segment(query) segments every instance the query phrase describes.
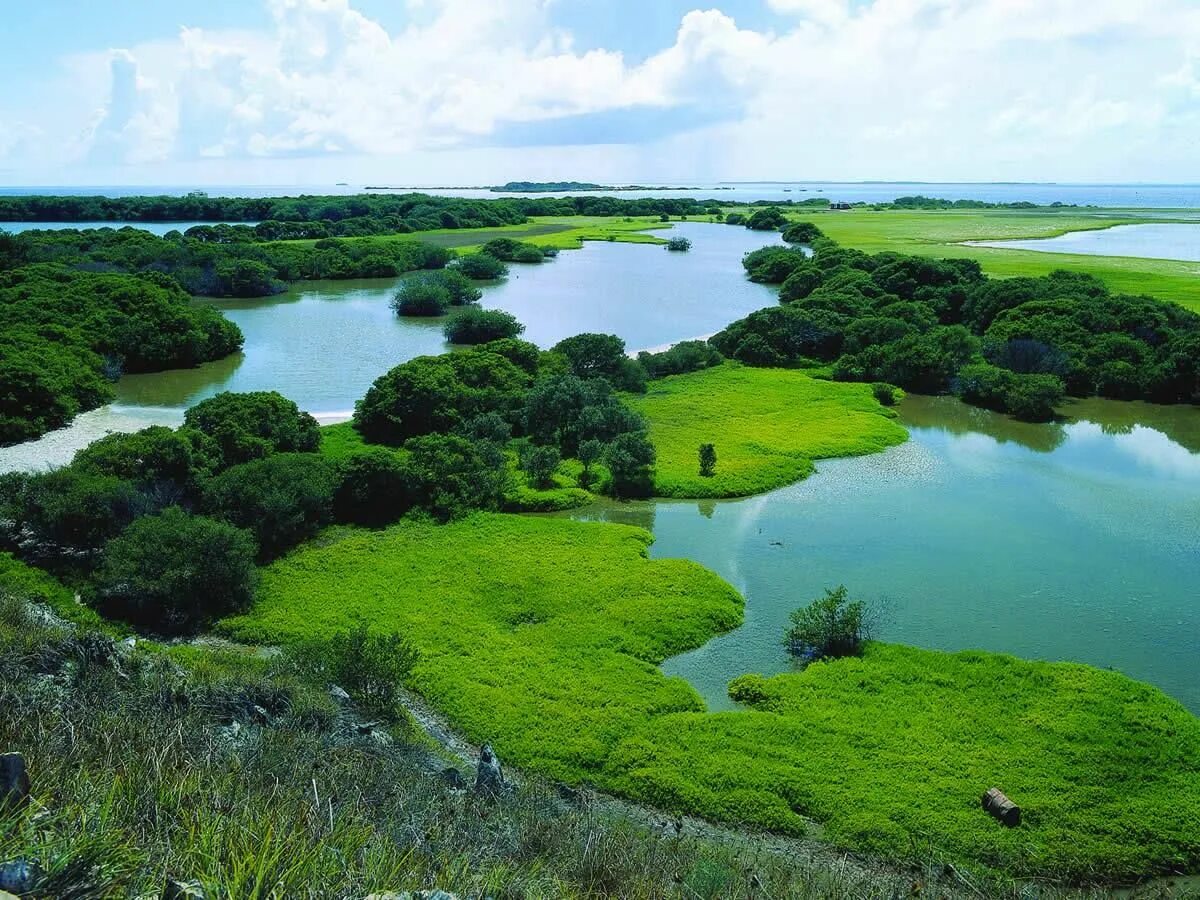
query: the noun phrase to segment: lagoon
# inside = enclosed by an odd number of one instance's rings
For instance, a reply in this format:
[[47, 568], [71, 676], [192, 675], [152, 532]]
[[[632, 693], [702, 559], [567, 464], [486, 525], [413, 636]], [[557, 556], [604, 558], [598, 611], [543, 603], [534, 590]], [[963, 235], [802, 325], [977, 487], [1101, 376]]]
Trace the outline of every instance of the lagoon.
[[727, 681], [744, 672], [780, 673], [791, 667], [780, 641], [790, 612], [839, 584], [883, 610], [877, 638], [943, 650], [978, 648], [1038, 659], [1079, 661], [1114, 669], [1155, 684], [1200, 713], [1200, 594], [1200, 408], [1097, 400], [1075, 401], [1064, 407], [1064, 422], [1041, 425], [1023, 423], [946, 398], [909, 396], [899, 410], [911, 437], [907, 443], [874, 456], [818, 462], [817, 473], [805, 481], [767, 494], [735, 501], [604, 503], [571, 513], [574, 517], [640, 525], [654, 532], [653, 557], [690, 557], [731, 581], [746, 598], [746, 620], [740, 628], [663, 664], [664, 671], [691, 681], [713, 710], [733, 707], [725, 693]]
[[[445, 319], [398, 318], [389, 307], [398, 279], [300, 282], [276, 297], [245, 300], [197, 300], [215, 305], [242, 329], [246, 341], [242, 353], [195, 368], [126, 376], [118, 382], [116, 403], [78, 417], [71, 425], [35, 441], [0, 449], [0, 471], [48, 467], [68, 463], [75, 451], [112, 430], [135, 430], [151, 424], [178, 425], [186, 408], [220, 391], [277, 390], [324, 421], [344, 420], [375, 379], [395, 365], [419, 355], [441, 353], [449, 349], [441, 333]], [[528, 327], [523, 337], [545, 348], [568, 336], [587, 331], [619, 334], [631, 350], [646, 349], [712, 333], [754, 310], [776, 303], [775, 289], [747, 281], [738, 262], [744, 253], [781, 240], [778, 234], [703, 223], [677, 223], [671, 232], [693, 240], [691, 252], [672, 254], [659, 245], [589, 242], [583, 249], [563, 251], [555, 259], [539, 265], [511, 265], [509, 279], [484, 289], [483, 306], [511, 311]]]
[[1096, 230], [1074, 231], [1053, 238], [966, 242], [972, 246], [1027, 250], [1049, 253], [1078, 254], [1189, 261], [1200, 261], [1200, 224], [1163, 223], [1125, 225]]

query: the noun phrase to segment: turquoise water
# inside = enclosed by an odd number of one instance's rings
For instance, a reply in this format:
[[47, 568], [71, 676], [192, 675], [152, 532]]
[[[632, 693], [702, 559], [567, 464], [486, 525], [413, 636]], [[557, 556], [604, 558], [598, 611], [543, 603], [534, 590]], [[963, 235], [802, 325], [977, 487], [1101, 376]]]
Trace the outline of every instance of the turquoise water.
[[651, 556], [695, 559], [725, 577], [747, 597], [745, 625], [663, 665], [664, 671], [690, 680], [713, 709], [732, 706], [724, 693], [729, 679], [746, 672], [779, 673], [791, 667], [780, 641], [790, 612], [841, 583], [882, 612], [877, 638], [939, 649], [979, 648], [1039, 659], [1080, 661], [1116, 669], [1159, 686], [1200, 713], [1200, 409], [1090, 400], [1065, 408], [1072, 422], [1030, 426], [945, 398], [911, 397], [900, 408], [910, 442], [875, 456], [820, 462], [815, 476], [787, 488], [739, 501], [605, 503], [573, 515], [643, 525], [656, 535]]

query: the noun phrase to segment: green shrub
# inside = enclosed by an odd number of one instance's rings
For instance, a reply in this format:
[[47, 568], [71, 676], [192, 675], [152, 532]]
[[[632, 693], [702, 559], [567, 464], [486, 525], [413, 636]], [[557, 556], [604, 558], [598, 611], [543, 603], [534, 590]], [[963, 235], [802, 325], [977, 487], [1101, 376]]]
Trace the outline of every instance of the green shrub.
[[435, 317], [444, 315], [452, 302], [451, 293], [445, 286], [423, 277], [416, 277], [403, 282], [397, 290], [391, 302], [392, 309], [400, 316], [423, 317]]
[[794, 222], [785, 226], [782, 231], [782, 237], [784, 241], [790, 243], [811, 244], [824, 236], [823, 232], [814, 224], [810, 222]]
[[867, 638], [864, 605], [861, 601], [850, 601], [845, 586], [825, 591], [825, 596], [790, 614], [790, 625], [784, 636], [784, 644], [793, 656], [808, 660], [859, 655]]
[[873, 396], [882, 406], [891, 407], [895, 405], [897, 397], [897, 391], [895, 387], [886, 383], [880, 382], [875, 382], [871, 387]]
[[534, 487], [545, 488], [551, 484], [551, 480], [561, 460], [560, 452], [556, 447], [528, 445], [522, 449], [520, 456], [521, 468], [526, 474]]
[[669, 239], [665, 246], [668, 251], [677, 252], [688, 252], [692, 247], [692, 243], [688, 238], [677, 236]]
[[373, 631], [365, 624], [359, 624], [352, 629], [335, 633], [325, 642], [305, 647], [296, 657], [302, 667], [310, 667], [315, 662], [321, 675], [344, 690], [369, 713], [393, 720], [397, 719], [399, 689], [408, 679], [420, 656], [415, 645], [398, 633]]
[[319, 425], [312, 416], [299, 410], [296, 404], [275, 391], [242, 393], [222, 392], [186, 410], [184, 424], [211, 437], [215, 443], [221, 468], [263, 457], [275, 452], [315, 452], [321, 443]]
[[480, 281], [489, 281], [501, 279], [507, 275], [507, 268], [504, 263], [492, 255], [485, 253], [474, 253], [459, 257], [453, 261], [452, 265], [455, 270], [470, 279]]
[[414, 476], [398, 452], [373, 447], [344, 457], [338, 463], [338, 481], [334, 496], [333, 505], [335, 517], [340, 521], [372, 526], [389, 524], [404, 515], [414, 505]]
[[713, 443], [703, 443], [698, 447], [699, 471], [699, 476], [709, 478], [714, 477], [717, 460], [717, 454]]
[[192, 631], [215, 618], [245, 609], [253, 598], [257, 576], [254, 565], [257, 549], [251, 532], [208, 518], [191, 516], [174, 506], [156, 515], [142, 517], [106, 546], [103, 562], [95, 578], [95, 600], [104, 613], [156, 632], [173, 633]]
[[258, 543], [260, 559], [269, 560], [315, 534], [330, 519], [336, 476], [334, 464], [318, 454], [283, 453], [232, 467], [210, 480], [203, 491], [203, 510], [209, 515], [250, 531]]
[[524, 331], [524, 327], [512, 314], [499, 310], [488, 310], [472, 307], [468, 307], [450, 319], [444, 327], [444, 334], [450, 343], [462, 345], [475, 345], [508, 338], [515, 338]]

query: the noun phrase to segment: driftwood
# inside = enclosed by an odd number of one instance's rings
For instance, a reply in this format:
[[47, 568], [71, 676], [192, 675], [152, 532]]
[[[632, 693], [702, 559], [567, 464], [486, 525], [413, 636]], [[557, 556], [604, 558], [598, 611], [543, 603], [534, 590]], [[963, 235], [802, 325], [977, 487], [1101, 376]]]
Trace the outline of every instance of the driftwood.
[[997, 788], [991, 788], [982, 795], [981, 804], [983, 809], [1008, 827], [1018, 827], [1021, 822], [1021, 809]]

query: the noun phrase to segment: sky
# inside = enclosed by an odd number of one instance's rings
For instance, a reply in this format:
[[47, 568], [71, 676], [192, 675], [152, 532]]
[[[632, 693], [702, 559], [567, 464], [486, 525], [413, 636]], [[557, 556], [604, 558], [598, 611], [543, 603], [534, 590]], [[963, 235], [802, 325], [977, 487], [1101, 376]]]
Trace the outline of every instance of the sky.
[[1148, 182], [1200, 182], [1200, 0], [435, 0], [43, 0], [6, 10], [0, 80], [0, 185], [210, 185], [289, 184], [486, 185], [512, 180], [569, 180], [650, 184], [753, 180], [853, 180]]

